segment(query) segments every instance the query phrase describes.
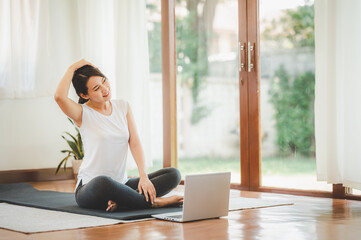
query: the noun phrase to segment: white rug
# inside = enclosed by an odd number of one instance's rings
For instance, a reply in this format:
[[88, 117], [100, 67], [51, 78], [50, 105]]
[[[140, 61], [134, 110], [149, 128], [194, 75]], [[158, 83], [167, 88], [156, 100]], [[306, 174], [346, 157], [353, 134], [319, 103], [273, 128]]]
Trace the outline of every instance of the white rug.
[[[123, 223], [135, 222], [140, 220], [128, 221], [112, 219], [86, 215], [76, 214], [64, 212], [40, 209], [38, 208], [27, 207], [4, 203], [0, 203], [0, 228], [3, 228], [26, 233], [33, 233], [50, 231], [65, 230], [81, 228], [93, 227]], [[148, 220], [151, 218], [143, 219], [140, 221]]]
[[[25, 233], [35, 233], [51, 231], [66, 230], [101, 226], [117, 224], [150, 220], [154, 218], [149, 218], [145, 219], [128, 221], [112, 219], [86, 215], [69, 213], [22, 206], [4, 203], [0, 203], [0, 228], [2, 228]], [[229, 211], [249, 209], [269, 207], [294, 204], [289, 202], [283, 202], [253, 198], [230, 197]], [[181, 195], [184, 193], [178, 192], [173, 192], [167, 195]]]

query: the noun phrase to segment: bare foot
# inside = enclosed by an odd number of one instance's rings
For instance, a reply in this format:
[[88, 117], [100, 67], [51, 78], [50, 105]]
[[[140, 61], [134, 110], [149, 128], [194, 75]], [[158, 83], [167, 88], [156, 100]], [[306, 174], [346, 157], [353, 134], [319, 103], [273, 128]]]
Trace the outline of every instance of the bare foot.
[[108, 206], [106, 210], [106, 211], [110, 212], [114, 212], [117, 208], [117, 203], [111, 200], [108, 201]]
[[179, 205], [183, 204], [183, 196], [170, 196], [172, 197], [168, 197], [162, 198], [160, 197], [155, 199], [154, 203], [152, 205], [153, 208], [159, 208], [174, 205]]

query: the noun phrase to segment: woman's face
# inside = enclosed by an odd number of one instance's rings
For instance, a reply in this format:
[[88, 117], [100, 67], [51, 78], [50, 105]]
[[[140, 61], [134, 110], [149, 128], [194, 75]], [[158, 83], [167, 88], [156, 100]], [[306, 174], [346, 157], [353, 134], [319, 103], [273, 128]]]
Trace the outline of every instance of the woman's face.
[[87, 83], [88, 93], [89, 94], [85, 95], [89, 99], [94, 102], [102, 102], [110, 100], [111, 96], [110, 85], [108, 79], [98, 76], [94, 76], [90, 77]]

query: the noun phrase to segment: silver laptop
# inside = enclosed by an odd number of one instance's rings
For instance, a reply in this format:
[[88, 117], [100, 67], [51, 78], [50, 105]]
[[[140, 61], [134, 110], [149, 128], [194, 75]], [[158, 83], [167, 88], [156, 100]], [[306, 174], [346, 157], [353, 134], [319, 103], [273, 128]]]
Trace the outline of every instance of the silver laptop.
[[183, 211], [179, 212], [168, 213], [153, 215], [151, 216], [158, 219], [181, 222], [185, 222], [205, 219], [222, 217], [223, 216], [228, 216], [229, 199], [230, 189], [230, 180], [231, 172], [225, 172], [223, 173], [216, 173], [193, 175], [187, 175], [185, 179], [185, 188], [183, 204]]

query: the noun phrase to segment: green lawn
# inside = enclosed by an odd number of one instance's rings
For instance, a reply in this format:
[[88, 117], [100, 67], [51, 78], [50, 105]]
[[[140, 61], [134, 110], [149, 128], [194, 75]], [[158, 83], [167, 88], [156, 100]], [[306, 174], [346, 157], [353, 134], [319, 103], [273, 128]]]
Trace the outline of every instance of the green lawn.
[[[289, 158], [271, 157], [262, 159], [262, 175], [281, 175], [285, 176], [294, 175], [316, 175], [316, 163], [314, 158], [299, 157], [297, 158]], [[182, 158], [178, 160], [178, 168], [181, 172], [183, 176], [193, 173], [200, 173], [224, 171], [240, 172], [240, 166], [239, 159], [235, 158], [226, 159], [216, 158], [198, 157], [200, 158]], [[148, 173], [162, 168], [163, 164], [161, 161], [154, 161], [153, 166], [148, 168]], [[128, 176], [138, 176], [138, 169], [128, 170]]]
[[315, 158], [301, 158], [303, 157], [295, 158], [278, 158], [272, 157], [274, 158], [266, 158], [262, 160], [262, 175], [286, 175], [284, 176], [291, 175], [316, 175], [316, 163]]

